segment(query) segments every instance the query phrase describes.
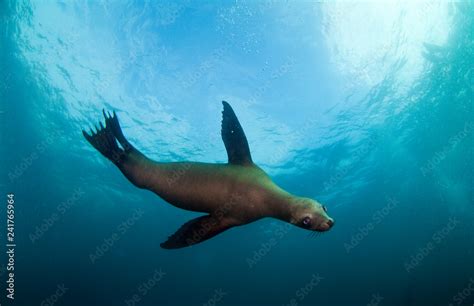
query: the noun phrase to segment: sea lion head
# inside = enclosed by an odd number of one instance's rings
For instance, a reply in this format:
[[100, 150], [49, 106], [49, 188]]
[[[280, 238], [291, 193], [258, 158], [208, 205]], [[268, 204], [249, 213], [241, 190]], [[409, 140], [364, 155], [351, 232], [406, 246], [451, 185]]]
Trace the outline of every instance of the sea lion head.
[[327, 230], [331, 229], [335, 222], [332, 218], [328, 216], [327, 211], [327, 207], [323, 205], [312, 199], [306, 198], [300, 198], [294, 206], [292, 214], [292, 218], [291, 223], [297, 226], [308, 230], [322, 232], [329, 231]]

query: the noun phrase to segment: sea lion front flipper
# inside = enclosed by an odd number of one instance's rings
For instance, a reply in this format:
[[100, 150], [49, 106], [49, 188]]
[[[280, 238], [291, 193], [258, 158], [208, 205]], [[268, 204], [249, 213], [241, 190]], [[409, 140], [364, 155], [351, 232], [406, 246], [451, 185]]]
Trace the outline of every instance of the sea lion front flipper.
[[249, 165], [253, 164], [251, 156], [247, 139], [243, 130], [232, 108], [226, 101], [222, 101], [224, 108], [223, 113], [221, 132], [222, 138], [226, 148], [228, 156], [228, 161], [230, 164]]
[[161, 247], [167, 249], [175, 249], [190, 246], [199, 243], [211, 238], [224, 231], [234, 226], [234, 224], [225, 219], [215, 217], [211, 215], [206, 215], [191, 220], [182, 225], [179, 230], [168, 238], [168, 240], [160, 244]]

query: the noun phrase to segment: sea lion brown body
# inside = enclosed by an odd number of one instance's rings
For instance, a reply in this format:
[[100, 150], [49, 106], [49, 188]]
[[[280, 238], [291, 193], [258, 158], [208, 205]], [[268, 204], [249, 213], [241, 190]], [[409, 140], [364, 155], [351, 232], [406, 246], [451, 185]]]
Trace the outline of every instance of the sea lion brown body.
[[108, 115], [104, 112], [106, 125], [90, 135], [83, 131], [84, 136], [93, 146], [114, 163], [131, 182], [138, 187], [151, 190], [172, 205], [183, 209], [208, 214], [187, 222], [161, 246], [165, 248], [180, 248], [204, 241], [232, 227], [249, 223], [265, 217], [273, 217], [310, 230], [325, 231], [331, 228], [334, 221], [327, 216], [325, 207], [311, 199], [294, 196], [277, 186], [263, 170], [254, 164], [251, 158], [247, 140], [238, 120], [229, 104], [223, 101], [224, 106], [222, 126], [222, 137], [228, 153], [229, 164], [217, 164], [190, 162], [176, 162], [166, 163], [153, 161], [142, 154], [127, 141], [121, 131], [116, 114]]

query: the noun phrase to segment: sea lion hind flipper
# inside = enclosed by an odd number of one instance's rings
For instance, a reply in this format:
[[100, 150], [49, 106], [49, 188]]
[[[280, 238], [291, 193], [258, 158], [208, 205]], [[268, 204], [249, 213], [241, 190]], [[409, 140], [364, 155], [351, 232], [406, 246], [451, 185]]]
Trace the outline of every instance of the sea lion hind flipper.
[[103, 111], [104, 117], [106, 121], [106, 126], [110, 126], [110, 128], [113, 134], [118, 141], [125, 150], [126, 151], [135, 150], [135, 148], [128, 142], [124, 136], [119, 123], [118, 118], [114, 110], [112, 114], [113, 115], [107, 114], [104, 109]]
[[223, 115], [221, 129], [221, 134], [223, 141], [225, 145], [228, 156], [228, 162], [231, 164], [245, 165], [249, 165], [253, 164], [251, 156], [247, 139], [245, 134], [232, 108], [226, 101], [222, 101], [224, 109], [222, 113]]
[[[95, 132], [91, 130], [90, 134], [83, 130], [82, 131], [83, 135], [89, 143], [103, 155], [115, 164], [120, 164], [129, 152], [136, 150], [125, 138], [122, 132], [115, 112], [111, 115], [107, 113], [103, 109], [103, 113], [105, 120], [105, 126], [99, 121], [99, 128], [96, 127], [96, 131]], [[118, 144], [119, 142], [122, 147], [121, 149]]]
[[222, 218], [218, 218], [211, 215], [206, 215], [191, 220], [182, 225], [177, 232], [170, 236], [166, 242], [160, 244], [161, 247], [165, 249], [175, 249], [190, 246], [204, 241], [213, 237], [234, 226], [234, 224]]

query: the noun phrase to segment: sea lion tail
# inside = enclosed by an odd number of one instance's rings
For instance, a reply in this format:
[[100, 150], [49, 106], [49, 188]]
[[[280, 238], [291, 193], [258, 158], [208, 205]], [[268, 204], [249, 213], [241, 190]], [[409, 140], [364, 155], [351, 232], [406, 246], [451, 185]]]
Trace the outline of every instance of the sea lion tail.
[[[83, 130], [82, 132], [87, 141], [103, 155], [115, 164], [121, 164], [129, 153], [136, 150], [125, 138], [123, 134], [117, 117], [115, 111], [111, 114], [103, 110], [103, 114], [105, 119], [105, 126], [99, 121], [100, 128], [96, 128], [95, 132], [91, 130], [90, 134]], [[121, 147], [118, 147], [120, 143]]]

